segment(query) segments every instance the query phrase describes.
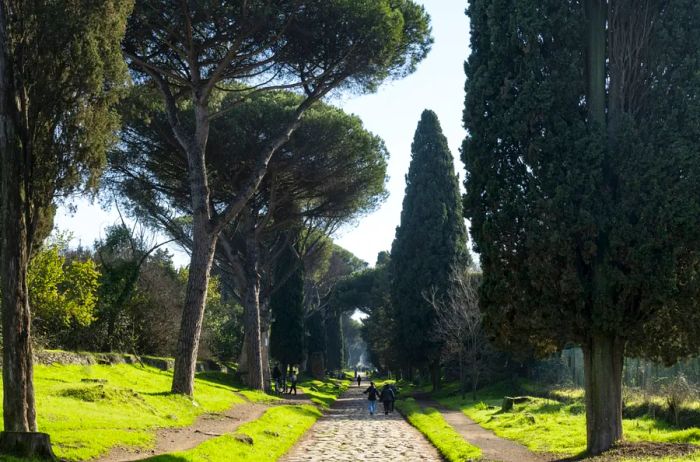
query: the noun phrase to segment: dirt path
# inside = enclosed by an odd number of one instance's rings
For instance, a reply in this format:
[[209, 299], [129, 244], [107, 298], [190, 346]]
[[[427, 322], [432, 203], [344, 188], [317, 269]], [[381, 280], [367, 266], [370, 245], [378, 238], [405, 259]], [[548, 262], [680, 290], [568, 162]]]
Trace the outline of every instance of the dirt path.
[[241, 425], [260, 418], [269, 406], [253, 403], [242, 403], [234, 406], [226, 412], [219, 414], [206, 414], [199, 416], [193, 425], [186, 427], [157, 430], [155, 448], [149, 449], [115, 447], [109, 453], [95, 460], [95, 462], [123, 462], [139, 460], [158, 455], [191, 449], [210, 439], [224, 434], [233, 432]]
[[532, 452], [521, 444], [497, 436], [492, 432], [483, 428], [460, 411], [450, 409], [433, 400], [421, 399], [417, 401], [422, 407], [431, 407], [437, 409], [445, 419], [465, 440], [481, 449], [485, 460], [505, 462], [546, 462], [556, 460], [556, 456], [549, 456]]
[[291, 450], [279, 460], [283, 462], [300, 462], [304, 461], [325, 462], [353, 462], [370, 461], [415, 462], [419, 461], [438, 462], [442, 460], [433, 446], [397, 413], [386, 416], [381, 412], [372, 416], [368, 414], [366, 397], [361, 393], [365, 388], [352, 387], [339, 399], [335, 402], [331, 408]]

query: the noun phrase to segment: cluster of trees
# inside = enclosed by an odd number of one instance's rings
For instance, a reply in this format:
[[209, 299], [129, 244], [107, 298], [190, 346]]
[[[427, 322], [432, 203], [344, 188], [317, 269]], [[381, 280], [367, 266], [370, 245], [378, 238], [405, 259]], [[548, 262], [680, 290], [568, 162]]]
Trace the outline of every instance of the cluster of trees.
[[[188, 270], [174, 267], [171, 255], [158, 244], [150, 245], [147, 233], [119, 224], [108, 228], [104, 239], [97, 241], [92, 249], [69, 249], [66, 235], [53, 236], [31, 259], [28, 270], [28, 291], [35, 337], [33, 342], [43, 347], [87, 351], [122, 352], [172, 357], [175, 351], [174, 339], [179, 325]], [[224, 360], [236, 359], [242, 342], [241, 307], [222, 290], [219, 276], [210, 280], [207, 303], [209, 307], [204, 322], [205, 343], [199, 357], [214, 357]]]
[[[422, 7], [410, 0], [349, 1], [345, 0], [273, 1], [210, 0], [198, 2], [107, 0], [80, 2], [58, 0], [53, 2], [3, 0], [0, 4], [0, 158], [3, 350], [4, 428], [0, 441], [3, 450], [30, 448], [39, 456], [52, 456], [46, 437], [36, 432], [33, 380], [31, 317], [27, 268], [51, 230], [57, 202], [77, 192], [96, 190], [109, 153], [109, 174], [104, 186], [117, 193], [131, 215], [163, 231], [188, 249], [192, 257], [186, 276], [172, 391], [191, 395], [212, 270], [216, 267], [223, 293], [243, 307], [248, 385], [262, 390], [267, 369], [266, 337], [270, 322], [269, 307], [272, 294], [289, 279], [289, 286], [300, 286], [288, 259], [293, 252], [301, 263], [319, 247], [320, 237], [351, 217], [374, 207], [384, 194], [385, 152], [382, 141], [363, 130], [359, 121], [319, 102], [329, 92], [371, 92], [386, 80], [410, 74], [431, 49], [429, 18]], [[107, 251], [83, 268], [56, 259], [55, 252], [43, 264], [63, 269], [61, 288], [43, 295], [47, 308], [60, 297], [75, 296], [68, 290], [76, 277], [96, 278], [89, 265], [113, 268], [100, 276], [124, 270], [111, 313], [103, 313], [107, 329], [117, 329], [124, 302], [133, 297], [133, 272], [111, 261]], [[107, 295], [90, 300], [89, 291], [74, 308], [68, 323], [85, 324]], [[315, 306], [321, 307], [328, 288], [326, 277], [305, 277], [304, 291], [316, 296]], [[288, 269], [276, 268], [280, 255], [286, 255]], [[51, 322], [67, 321], [54, 315]]]

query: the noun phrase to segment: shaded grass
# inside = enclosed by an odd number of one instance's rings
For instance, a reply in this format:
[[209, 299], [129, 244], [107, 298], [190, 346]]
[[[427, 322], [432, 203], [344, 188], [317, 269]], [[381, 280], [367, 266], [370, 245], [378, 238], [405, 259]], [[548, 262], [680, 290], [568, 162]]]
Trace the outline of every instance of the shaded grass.
[[[224, 373], [208, 373], [200, 375], [196, 381], [194, 400], [170, 393], [172, 373], [136, 365], [121, 364], [112, 366], [104, 365], [81, 366], [77, 365], [35, 366], [35, 384], [39, 431], [50, 433], [56, 456], [69, 460], [84, 460], [97, 457], [115, 446], [151, 447], [155, 442], [154, 430], [158, 428], [180, 427], [192, 424], [197, 417], [203, 413], [224, 411], [233, 405], [244, 401], [236, 392], [237, 388], [227, 383]], [[81, 379], [106, 380], [105, 383], [81, 382]]]
[[[290, 449], [294, 444], [316, 421], [322, 414], [316, 407], [309, 405], [300, 406], [280, 406], [269, 409], [260, 419], [243, 425], [233, 434], [215, 438], [208, 441], [191, 450], [187, 451], [154, 457], [146, 460], [153, 462], [226, 462], [231, 461], [244, 462], [251, 461], [260, 462], [276, 460]], [[252, 445], [236, 439], [236, 435], [251, 437]]]
[[469, 443], [447, 423], [441, 413], [432, 407], [421, 408], [412, 397], [407, 399], [396, 401], [395, 405], [406, 417], [410, 423], [428, 438], [431, 442], [449, 462], [461, 462], [481, 458], [482, 454], [481, 449]]

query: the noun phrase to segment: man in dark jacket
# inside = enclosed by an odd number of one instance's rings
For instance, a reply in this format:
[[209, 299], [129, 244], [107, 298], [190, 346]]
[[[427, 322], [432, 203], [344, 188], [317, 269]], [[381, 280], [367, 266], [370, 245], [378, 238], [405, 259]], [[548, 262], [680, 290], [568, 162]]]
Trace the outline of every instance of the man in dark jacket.
[[385, 384], [382, 389], [381, 393], [380, 398], [383, 404], [385, 415], [388, 415], [392, 406], [393, 401], [395, 400], [395, 396], [394, 392], [389, 384]]

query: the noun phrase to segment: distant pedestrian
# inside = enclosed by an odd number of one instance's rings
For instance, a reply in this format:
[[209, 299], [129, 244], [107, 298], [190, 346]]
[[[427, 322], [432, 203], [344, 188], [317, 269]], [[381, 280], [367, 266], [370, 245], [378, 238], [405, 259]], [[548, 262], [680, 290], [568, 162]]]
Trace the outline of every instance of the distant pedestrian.
[[375, 386], [374, 382], [370, 382], [370, 386], [363, 393], [368, 395], [369, 405], [369, 409], [370, 415], [374, 415], [376, 411], [376, 404], [379, 394], [379, 392]]
[[292, 394], [292, 390], [295, 396], [296, 394], [297, 396], [297, 375], [296, 373], [293, 369], [290, 377], [291, 385], [289, 389], [289, 394]]
[[281, 377], [282, 375], [278, 365], [275, 365], [275, 366], [272, 372], [272, 377], [274, 381], [275, 387], [275, 392], [280, 394], [281, 390]]
[[358, 389], [361, 385], [361, 381], [362, 379], [361, 374], [358, 373], [356, 377], [357, 381], [357, 383]]
[[390, 404], [390, 408], [389, 412], [393, 412], [395, 403], [398, 393], [399, 393], [395, 383], [391, 383], [389, 386], [393, 392], [392, 399]]
[[380, 399], [383, 404], [385, 415], [388, 415], [395, 397], [394, 393], [389, 384], [385, 384], [381, 390]]

